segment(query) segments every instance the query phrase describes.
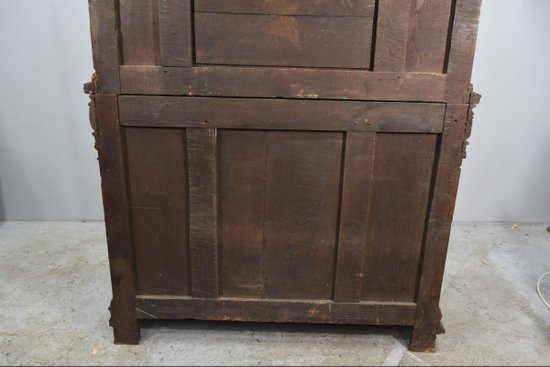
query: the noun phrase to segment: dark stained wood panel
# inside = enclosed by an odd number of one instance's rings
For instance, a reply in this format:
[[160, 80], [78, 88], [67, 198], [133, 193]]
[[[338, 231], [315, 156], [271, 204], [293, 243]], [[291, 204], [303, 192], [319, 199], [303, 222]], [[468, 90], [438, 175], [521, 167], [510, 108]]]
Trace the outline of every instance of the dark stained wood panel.
[[219, 295], [218, 260], [218, 180], [217, 133], [215, 129], [186, 128], [189, 184], [189, 238], [191, 269], [191, 280], [192, 288], [191, 293], [194, 297], [215, 298]]
[[407, 45], [406, 70], [418, 72], [430, 72], [443, 73], [448, 44], [448, 35], [451, 19], [451, 10], [452, 0], [413, 0], [410, 23], [409, 35]]
[[158, 65], [157, 61], [159, 57], [158, 50], [158, 10], [156, 6], [158, 0], [119, 0], [120, 16], [120, 30], [122, 38], [122, 47], [124, 64], [129, 65]]
[[405, 69], [407, 53], [407, 46], [411, 13], [411, 8], [414, 0], [379, 0], [378, 7], [378, 13], [374, 70], [379, 71], [402, 71]]
[[205, 66], [190, 68], [166, 68], [150, 66], [121, 66], [121, 86], [123, 94], [176, 95], [197, 96], [282, 98], [354, 100], [443, 102], [446, 84], [446, 75], [430, 73], [375, 72], [355, 70], [249, 67], [227, 66]]
[[220, 227], [221, 239], [220, 263], [221, 292], [224, 296], [263, 297], [264, 293], [264, 279], [262, 257], [264, 239], [265, 185], [266, 173], [266, 132], [258, 131], [247, 131], [219, 130], [220, 184]]
[[270, 322], [296, 322], [346, 324], [399, 325], [412, 325], [416, 308], [415, 304], [410, 302], [404, 303], [363, 302], [359, 303], [336, 303], [331, 301], [285, 300], [272, 299], [268, 300], [237, 298], [220, 298], [216, 300], [168, 296], [166, 297], [138, 297], [137, 304], [138, 318], [143, 319], [190, 319]]
[[227, 13], [250, 14], [287, 15], [330, 16], [352, 16], [373, 17], [375, 0], [326, 0], [322, 1], [316, 0], [241, 0], [237, 1], [233, 0], [195, 0], [195, 11], [202, 12], [216, 12]]
[[269, 298], [331, 299], [334, 274], [335, 249], [337, 237], [343, 134], [339, 133], [301, 132], [270, 132], [268, 136], [266, 158], [265, 209], [263, 262], [265, 278], [265, 295]]
[[120, 85], [119, 66], [120, 62], [119, 51], [120, 44], [118, 34], [118, 17], [115, 0], [90, 0], [90, 19], [92, 40], [94, 68], [96, 73], [94, 82], [98, 93], [111, 94], [115, 94], [120, 92]]
[[191, 0], [158, 0], [158, 25], [160, 61], [160, 65], [165, 66], [192, 66], [193, 60], [192, 12]]
[[468, 104], [470, 95], [470, 83], [475, 52], [475, 48], [480, 14], [481, 0], [456, 0], [456, 6], [454, 15], [453, 30], [452, 34], [447, 68], [446, 99], [453, 104]]
[[373, 179], [376, 143], [376, 133], [350, 132], [346, 134], [342, 192], [339, 235], [334, 296], [336, 302], [360, 302], [363, 274], [363, 254], [367, 240], [367, 225]]
[[421, 252], [437, 144], [438, 135], [418, 134], [377, 134], [375, 167], [367, 227], [367, 238], [364, 259], [362, 300], [374, 301], [411, 302], [415, 300], [415, 296]]
[[175, 97], [119, 96], [121, 121], [123, 125], [133, 126], [227, 128], [241, 129], [304, 130], [351, 131], [418, 132], [441, 133], [446, 105], [430, 103], [386, 103], [351, 101], [318, 101], [267, 99], [201, 98]]
[[186, 148], [184, 130], [175, 129], [126, 128], [126, 135], [128, 170], [130, 185], [130, 209], [132, 224], [132, 236], [136, 266], [137, 294], [166, 294], [185, 295], [189, 294], [188, 248], [187, 237], [188, 233]]
[[334, 274], [334, 261], [338, 220], [342, 150], [342, 133], [321, 133], [258, 131], [236, 131], [222, 130], [220, 134], [221, 210], [221, 256], [222, 292], [224, 296], [246, 297], [330, 299]]
[[195, 13], [195, 32], [196, 62], [201, 64], [244, 65], [258, 65], [349, 68], [368, 68], [370, 63], [370, 49], [372, 37], [372, 19], [361, 17], [324, 17], [302, 16], [284, 16], [214, 13]]

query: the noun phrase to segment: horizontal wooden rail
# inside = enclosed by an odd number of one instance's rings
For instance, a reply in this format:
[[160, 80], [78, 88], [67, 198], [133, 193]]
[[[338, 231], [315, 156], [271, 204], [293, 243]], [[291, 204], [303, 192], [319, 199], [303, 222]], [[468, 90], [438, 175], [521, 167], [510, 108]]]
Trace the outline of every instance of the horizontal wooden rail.
[[336, 303], [331, 301], [295, 300], [258, 300], [242, 298], [199, 299], [190, 297], [152, 296], [137, 296], [137, 314], [140, 319], [181, 319], [222, 320], [264, 322], [298, 322], [346, 324], [399, 325], [408, 326], [414, 323], [416, 308], [416, 304], [404, 302], [400, 303], [384, 302]]
[[138, 66], [120, 66], [122, 94], [130, 94], [247, 97], [318, 99], [390, 101], [408, 101], [445, 102], [446, 75], [434, 73], [392, 72], [375, 72], [356, 70], [341, 70], [331, 69], [219, 66], [178, 67]]
[[175, 97], [122, 96], [119, 96], [121, 125], [126, 126], [228, 128], [241, 129], [291, 130], [346, 131], [400, 132], [425, 133], [441, 133], [445, 114], [445, 105], [430, 103], [391, 103], [348, 101], [344, 102], [267, 99], [205, 98]]

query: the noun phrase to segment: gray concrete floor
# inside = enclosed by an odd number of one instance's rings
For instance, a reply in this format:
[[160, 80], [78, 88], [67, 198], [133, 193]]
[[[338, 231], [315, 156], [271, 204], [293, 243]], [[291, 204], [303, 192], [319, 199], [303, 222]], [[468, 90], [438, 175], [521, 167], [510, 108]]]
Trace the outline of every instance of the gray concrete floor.
[[[109, 314], [106, 309], [111, 296], [103, 223], [33, 223], [7, 222], [0, 225], [0, 364], [81, 365], [129, 364], [198, 365], [433, 365], [550, 365], [550, 311], [546, 309], [536, 294], [535, 283], [540, 274], [550, 269], [550, 234], [543, 225], [521, 225], [513, 229], [511, 225], [458, 225], [453, 228], [441, 305], [447, 333], [439, 337], [436, 354], [411, 353], [406, 350], [407, 334], [400, 328], [390, 328], [308, 325], [247, 324], [212, 322], [161, 322], [146, 325], [142, 330], [142, 343], [138, 346], [114, 346], [108, 322]], [[550, 296], [550, 278], [542, 290]]]

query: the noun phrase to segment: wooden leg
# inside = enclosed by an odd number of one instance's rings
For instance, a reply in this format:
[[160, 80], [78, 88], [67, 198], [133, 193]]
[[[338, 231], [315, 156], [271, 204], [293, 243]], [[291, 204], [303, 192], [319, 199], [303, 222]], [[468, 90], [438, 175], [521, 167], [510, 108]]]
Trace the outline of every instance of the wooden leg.
[[94, 95], [95, 115], [92, 122], [97, 128], [96, 134], [102, 183], [103, 198], [109, 259], [113, 297], [110, 308], [111, 312], [111, 325], [114, 329], [115, 343], [120, 344], [138, 344], [140, 335], [135, 306], [136, 300], [132, 247], [131, 243], [129, 211], [127, 194], [128, 190], [126, 179], [123, 149], [123, 137], [118, 120], [118, 104], [116, 95]]
[[136, 345], [140, 343], [140, 329], [136, 318], [132, 324], [133, 325], [128, 325], [123, 327], [119, 326], [115, 326], [113, 329], [114, 333], [114, 344], [132, 345]]
[[126, 312], [118, 307], [114, 307], [114, 300], [112, 300], [109, 309], [111, 316], [108, 324], [113, 327], [114, 337], [114, 344], [128, 344], [132, 345], [139, 344], [140, 340], [140, 334], [139, 319], [132, 317], [135, 313], [134, 310]]
[[445, 331], [441, 322], [442, 315], [438, 306], [434, 311], [429, 314], [425, 319], [418, 321], [415, 324], [412, 329], [411, 339], [409, 349], [414, 352], [435, 352], [436, 336], [445, 332]]
[[439, 301], [450, 232], [454, 208], [454, 201], [456, 197], [463, 154], [464, 141], [467, 124], [469, 105], [448, 105], [445, 118], [444, 129], [440, 145], [440, 153], [432, 199], [427, 225], [417, 299], [416, 321], [413, 327], [410, 346], [410, 351], [427, 352], [435, 351], [436, 336], [441, 330], [441, 312], [439, 308]]

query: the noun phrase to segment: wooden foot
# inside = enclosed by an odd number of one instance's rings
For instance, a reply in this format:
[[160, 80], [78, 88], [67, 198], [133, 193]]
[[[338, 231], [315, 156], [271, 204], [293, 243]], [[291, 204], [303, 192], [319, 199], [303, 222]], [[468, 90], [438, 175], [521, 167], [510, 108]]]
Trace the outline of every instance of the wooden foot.
[[410, 351], [417, 352], [435, 352], [436, 348], [436, 336], [445, 333], [445, 330], [441, 321], [442, 316], [441, 311], [438, 306], [431, 314], [433, 318], [427, 320], [419, 321], [413, 326], [409, 348]]
[[122, 327], [113, 327], [114, 335], [114, 344], [132, 345], [136, 345], [140, 343], [140, 329], [136, 320], [135, 325]]
[[435, 352], [436, 336], [437, 335], [435, 331], [431, 332], [420, 332], [413, 329], [413, 331], [409, 347], [409, 350], [413, 352]]
[[112, 300], [109, 310], [111, 314], [111, 317], [108, 324], [113, 327], [114, 337], [114, 343], [118, 344], [135, 345], [140, 343], [140, 331], [139, 322], [135, 315], [135, 311], [125, 312], [119, 308], [115, 308]]

